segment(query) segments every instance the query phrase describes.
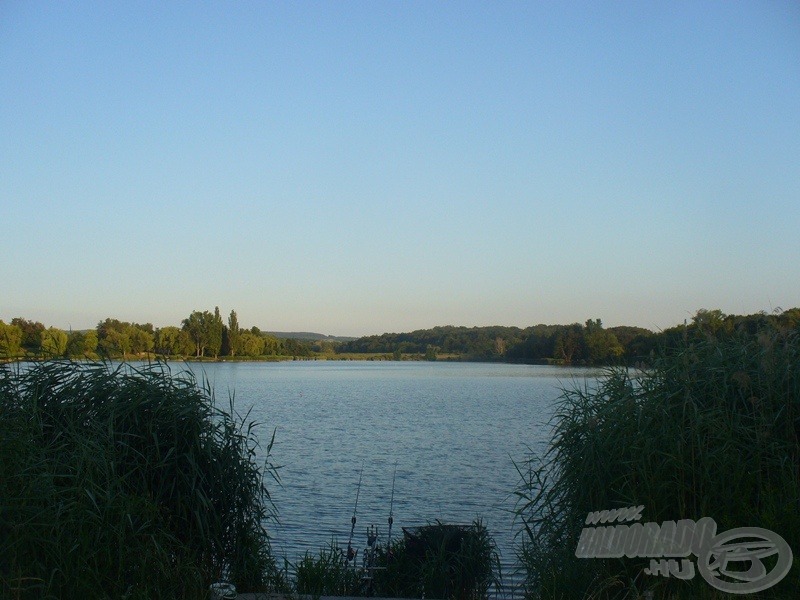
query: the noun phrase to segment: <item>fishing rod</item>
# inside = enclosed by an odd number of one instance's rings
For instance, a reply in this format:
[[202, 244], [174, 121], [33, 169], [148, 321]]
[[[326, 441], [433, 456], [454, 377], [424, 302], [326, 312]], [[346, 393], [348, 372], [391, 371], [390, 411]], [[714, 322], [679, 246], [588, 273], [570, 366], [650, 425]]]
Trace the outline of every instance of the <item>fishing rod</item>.
[[356, 555], [356, 551], [353, 550], [352, 545], [352, 541], [357, 520], [356, 515], [358, 502], [362, 480], [364, 467], [362, 462], [362, 467], [360, 472], [358, 485], [353, 514], [351, 521], [351, 530], [348, 542], [347, 553], [347, 557], [346, 559], [348, 562], [355, 559]]
[[[374, 525], [370, 525], [367, 529], [367, 546], [364, 550], [363, 561], [362, 582], [366, 585], [367, 595], [371, 595], [373, 580], [375, 571], [380, 570], [385, 570], [388, 566], [378, 566], [379, 561], [378, 552], [378, 541], [379, 533], [378, 528]], [[390, 508], [388, 520], [389, 528], [387, 547], [387, 558], [391, 558], [391, 533], [393, 521], [393, 502], [396, 478], [397, 466], [397, 461], [396, 461], [394, 470], [390, 503]]]
[[396, 461], [394, 470], [392, 487], [390, 503], [390, 511], [388, 519], [388, 526], [387, 549], [387, 556], [391, 556], [391, 536], [393, 521], [393, 501], [397, 468], [397, 463]]

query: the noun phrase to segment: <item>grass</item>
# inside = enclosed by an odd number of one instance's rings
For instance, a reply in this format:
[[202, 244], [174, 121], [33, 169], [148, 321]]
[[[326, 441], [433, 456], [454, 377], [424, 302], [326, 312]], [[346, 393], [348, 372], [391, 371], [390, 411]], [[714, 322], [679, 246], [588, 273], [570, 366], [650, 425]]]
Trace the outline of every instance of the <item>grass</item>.
[[713, 517], [720, 532], [737, 527], [762, 527], [780, 534], [795, 551], [794, 565], [784, 581], [757, 596], [763, 598], [794, 598], [800, 582], [797, 554], [800, 550], [800, 332], [766, 325], [756, 332], [736, 331], [715, 336], [689, 330], [686, 340], [663, 353], [647, 371], [611, 370], [595, 389], [577, 387], [564, 390], [554, 424], [553, 440], [544, 456], [532, 456], [518, 467], [521, 477], [517, 514], [522, 524], [520, 557], [525, 569], [528, 598], [637, 598], [646, 590], [653, 590], [655, 598], [711, 598], [724, 597], [698, 576], [688, 582], [642, 574], [649, 559], [577, 559], [574, 554], [581, 528], [589, 511], [644, 505], [643, 522]]
[[265, 589], [280, 582], [264, 524], [274, 515], [265, 477], [276, 473], [270, 463], [258, 464], [255, 424], [235, 414], [232, 398], [228, 411], [218, 408], [207, 384], [200, 387], [189, 372], [173, 376], [163, 364], [134, 367], [50, 361], [23, 367], [0, 366], [0, 596], [11, 598], [206, 598], [209, 583], [225, 578], [235, 583], [240, 590]]
[[308, 553], [300, 561], [295, 567], [295, 590], [300, 594], [308, 594], [314, 596], [328, 595], [345, 596], [359, 596], [364, 594], [361, 588], [361, 578], [359, 572], [346, 562], [344, 553], [334, 541], [328, 548], [321, 549], [316, 557]]

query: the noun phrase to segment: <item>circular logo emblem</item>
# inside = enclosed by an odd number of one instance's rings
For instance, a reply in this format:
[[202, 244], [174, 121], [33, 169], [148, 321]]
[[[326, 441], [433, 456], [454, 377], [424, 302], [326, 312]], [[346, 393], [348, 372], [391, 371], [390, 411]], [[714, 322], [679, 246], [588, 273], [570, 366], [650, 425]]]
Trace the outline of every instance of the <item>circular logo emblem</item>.
[[[702, 577], [712, 586], [721, 591], [736, 594], [744, 594], [758, 592], [770, 587], [785, 577], [792, 565], [792, 553], [790, 547], [781, 536], [769, 530], [755, 527], [745, 527], [728, 530], [710, 539], [706, 547], [702, 549], [698, 557], [698, 569]], [[769, 572], [762, 560], [777, 554], [777, 561]]]

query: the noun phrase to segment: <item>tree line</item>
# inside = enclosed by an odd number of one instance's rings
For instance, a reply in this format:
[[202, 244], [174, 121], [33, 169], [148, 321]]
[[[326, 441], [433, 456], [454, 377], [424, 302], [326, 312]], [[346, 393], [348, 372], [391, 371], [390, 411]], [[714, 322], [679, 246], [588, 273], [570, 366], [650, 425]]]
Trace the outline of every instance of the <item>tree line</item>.
[[657, 332], [640, 327], [624, 326], [604, 328], [600, 319], [589, 319], [584, 324], [554, 325], [540, 324], [525, 328], [497, 326], [473, 327], [442, 326], [405, 333], [389, 333], [364, 337], [338, 345], [338, 353], [384, 353], [398, 357], [404, 354], [416, 354], [428, 359], [457, 357], [468, 360], [585, 365], [626, 364], [646, 364], [659, 349], [672, 346], [687, 337], [731, 333], [737, 330], [756, 331], [766, 323], [782, 328], [796, 328], [800, 322], [800, 307], [784, 311], [778, 310], [769, 315], [763, 312], [750, 315], [726, 315], [719, 310], [699, 309], [689, 322]]
[[481, 327], [443, 326], [406, 333], [389, 333], [361, 338], [339, 345], [339, 353], [386, 353], [398, 356], [405, 354], [417, 354], [427, 359], [459, 357], [470, 360], [516, 362], [553, 362], [567, 364], [601, 364], [620, 361], [627, 354], [635, 355], [649, 351], [654, 332], [636, 327], [604, 328], [600, 319], [590, 319], [583, 325], [537, 325], [522, 329], [517, 327], [495, 326]]
[[398, 360], [410, 357], [429, 360], [440, 358], [483, 361], [585, 365], [626, 364], [646, 364], [659, 349], [673, 346], [693, 336], [723, 335], [741, 330], [749, 332], [759, 331], [766, 323], [780, 329], [800, 327], [800, 308], [748, 315], [727, 315], [718, 310], [699, 309], [689, 322], [657, 332], [640, 327], [624, 326], [605, 328], [599, 318], [566, 325], [536, 325], [525, 328], [498, 326], [479, 327], [443, 326], [403, 333], [386, 333], [344, 342], [325, 340], [313, 341], [274, 337], [253, 326], [249, 329], [241, 327], [234, 309], [224, 321], [216, 306], [214, 311], [194, 311], [178, 326], [154, 327], [151, 323], [139, 324], [107, 318], [91, 330], [70, 332], [18, 317], [7, 324], [0, 320], [0, 359], [48, 357], [85, 358], [106, 357], [123, 359], [150, 356], [195, 359], [305, 357], [321, 354], [343, 358], [364, 354]]
[[265, 358], [286, 356], [305, 357], [312, 355], [313, 349], [311, 344], [302, 340], [277, 338], [262, 332], [255, 326], [248, 329], [240, 327], [235, 309], [224, 322], [218, 308], [213, 311], [194, 311], [178, 326], [155, 327], [150, 323], [140, 324], [109, 318], [99, 322], [94, 330], [67, 331], [20, 317], [14, 318], [7, 324], [0, 320], [0, 358], [18, 358], [59, 357], [76, 359], [105, 357], [126, 359], [153, 355], [172, 358], [208, 358], [233, 357]]

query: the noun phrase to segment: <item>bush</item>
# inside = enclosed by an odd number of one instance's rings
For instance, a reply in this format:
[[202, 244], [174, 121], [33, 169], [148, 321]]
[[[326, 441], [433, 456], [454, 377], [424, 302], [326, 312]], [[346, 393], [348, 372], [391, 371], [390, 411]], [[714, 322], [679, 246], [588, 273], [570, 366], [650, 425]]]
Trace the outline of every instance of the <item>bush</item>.
[[[523, 525], [520, 555], [526, 570], [527, 596], [539, 598], [636, 598], [645, 589], [654, 589], [657, 597], [719, 597], [719, 593], [698, 576], [687, 582], [641, 574], [649, 559], [577, 559], [574, 554], [587, 512], [644, 505], [644, 522], [713, 517], [721, 531], [738, 527], [762, 527], [780, 534], [796, 552], [800, 547], [800, 340], [797, 329], [780, 329], [767, 323], [758, 331], [736, 331], [697, 336], [662, 354], [648, 371], [611, 370], [594, 388], [565, 389], [554, 422], [554, 437], [544, 457], [531, 456], [519, 469], [520, 475], [518, 514]], [[800, 583], [798, 560], [784, 581], [761, 593], [761, 597], [793, 597]]]
[[57, 598], [204, 598], [211, 582], [227, 577], [241, 590], [263, 589], [278, 578], [265, 524], [274, 511], [263, 476], [276, 474], [269, 461], [260, 466], [256, 461], [257, 444], [252, 423], [234, 413], [232, 398], [229, 413], [216, 407], [209, 385], [199, 387], [191, 374], [171, 375], [166, 365], [156, 364], [138, 369], [101, 363], [83, 364], [55, 361], [14, 368], [0, 367], [0, 594], [4, 597]]
[[296, 565], [296, 591], [301, 594], [322, 595], [396, 597], [405, 598], [433, 598], [453, 600], [475, 600], [488, 597], [489, 586], [499, 583], [499, 562], [494, 543], [485, 527], [479, 520], [468, 526], [437, 522], [422, 527], [404, 528], [404, 539], [393, 542], [390, 549], [377, 543], [374, 547], [374, 562], [366, 568], [362, 549], [351, 563], [346, 560], [345, 553], [334, 542], [315, 557], [308, 554]]
[[436, 523], [414, 528], [403, 528], [405, 539], [392, 546], [390, 555], [382, 555], [379, 564], [386, 566], [386, 570], [376, 572], [376, 584], [382, 595], [391, 597], [434, 598], [461, 600], [486, 598], [491, 584], [499, 584], [499, 562], [494, 543], [485, 526], [479, 520], [468, 526], [440, 523]]

